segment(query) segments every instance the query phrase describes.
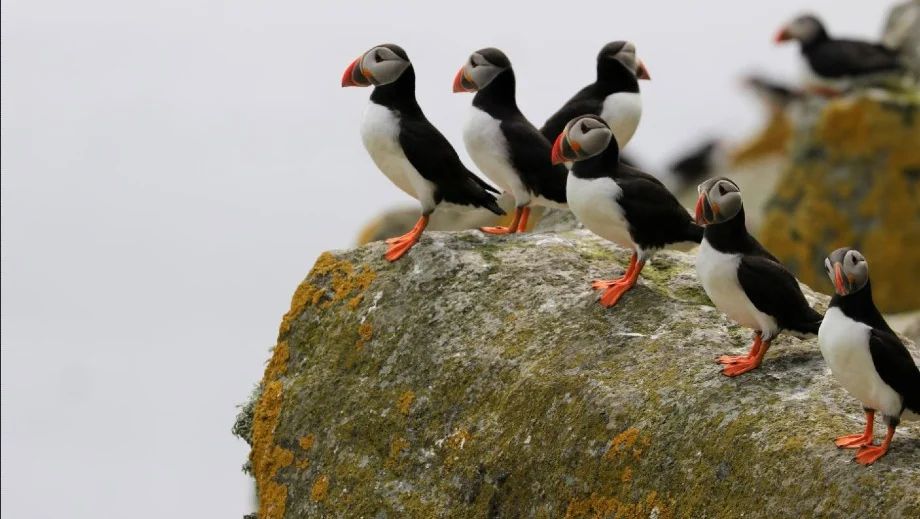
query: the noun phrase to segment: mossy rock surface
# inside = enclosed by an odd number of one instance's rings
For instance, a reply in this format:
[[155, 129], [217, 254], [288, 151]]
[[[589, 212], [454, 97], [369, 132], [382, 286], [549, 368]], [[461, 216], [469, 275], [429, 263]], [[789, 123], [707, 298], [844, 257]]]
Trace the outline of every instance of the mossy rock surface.
[[[904, 422], [888, 456], [869, 468], [854, 463], [852, 451], [836, 450], [833, 437], [862, 430], [862, 409], [831, 378], [814, 341], [784, 336], [774, 343], [761, 369], [735, 379], [724, 378], [714, 360], [721, 353], [747, 351], [751, 333], [728, 322], [709, 302], [696, 280], [692, 254], [663, 252], [647, 266], [639, 283], [613, 310], [600, 307], [590, 280], [621, 274], [630, 256], [579, 229], [553, 234], [534, 233], [508, 237], [486, 237], [477, 232], [427, 233], [407, 257], [392, 265], [382, 259], [383, 243], [323, 255], [295, 294], [250, 416], [244, 413], [238, 430], [251, 436], [251, 469], [257, 480], [261, 519], [312, 517], [432, 518], [509, 517], [859, 517], [920, 517], [920, 427]], [[823, 311], [828, 299], [805, 288], [808, 299]]]
[[920, 272], [920, 121], [920, 92], [893, 94], [862, 93], [828, 102], [812, 99], [800, 107], [787, 167], [766, 207], [760, 233], [762, 242], [806, 283], [826, 287], [823, 260], [828, 252], [843, 246], [857, 247], [870, 260], [875, 300], [884, 312], [899, 312], [920, 309], [920, 290], [909, 280], [910, 274]]

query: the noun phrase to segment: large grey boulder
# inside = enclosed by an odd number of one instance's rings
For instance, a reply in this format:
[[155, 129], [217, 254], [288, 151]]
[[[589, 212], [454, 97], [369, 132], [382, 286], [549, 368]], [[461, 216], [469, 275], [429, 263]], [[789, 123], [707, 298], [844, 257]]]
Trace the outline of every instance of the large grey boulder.
[[[535, 233], [506, 237], [486, 237], [477, 232], [430, 233], [402, 260], [392, 265], [383, 260], [383, 243], [322, 255], [294, 296], [259, 391], [237, 422], [237, 431], [252, 443], [251, 469], [257, 481], [261, 519], [307, 517], [828, 517], [920, 517], [920, 427], [904, 422], [887, 456], [869, 468], [854, 463], [853, 452], [834, 448], [833, 437], [863, 430], [863, 412], [831, 377], [814, 341], [784, 336], [775, 342], [762, 368], [733, 380], [723, 377], [714, 359], [721, 353], [747, 351], [751, 334], [715, 311], [697, 282], [691, 253], [661, 253], [645, 270], [638, 286], [613, 309], [603, 309], [589, 286], [592, 279], [622, 273], [629, 255], [579, 229], [556, 234]], [[828, 298], [806, 288], [807, 299], [823, 311]]]

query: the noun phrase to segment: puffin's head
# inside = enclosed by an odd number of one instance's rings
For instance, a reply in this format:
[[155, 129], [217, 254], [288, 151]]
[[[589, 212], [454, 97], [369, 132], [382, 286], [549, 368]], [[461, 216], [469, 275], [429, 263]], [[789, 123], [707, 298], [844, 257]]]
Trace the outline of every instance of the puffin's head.
[[716, 224], [727, 221], [735, 217], [740, 211], [742, 207], [742, 199], [739, 186], [731, 180], [723, 177], [708, 179], [697, 187], [699, 195], [695, 210], [695, 219], [697, 224], [702, 225]]
[[778, 43], [790, 40], [796, 40], [803, 44], [810, 43], [825, 33], [825, 30], [818, 18], [812, 15], [802, 15], [787, 24], [778, 31], [774, 41]]
[[582, 115], [571, 120], [556, 139], [553, 146], [551, 158], [553, 164], [560, 164], [567, 161], [577, 161], [584, 160], [602, 153], [610, 144], [617, 145], [612, 131], [603, 119], [594, 115]]
[[396, 44], [382, 44], [372, 48], [353, 61], [344, 72], [341, 83], [342, 87], [355, 86], [380, 86], [394, 82], [410, 67], [411, 63], [405, 51]]
[[598, 54], [597, 59], [599, 67], [611, 64], [618, 64], [624, 67], [635, 75], [637, 79], [650, 80], [650, 76], [648, 71], [642, 60], [637, 58], [635, 44], [629, 41], [615, 41], [604, 45]]
[[834, 284], [836, 293], [843, 296], [856, 292], [865, 287], [868, 281], [868, 265], [866, 259], [858, 250], [847, 247], [835, 249], [825, 260], [825, 268], [828, 275]]
[[485, 88], [501, 73], [511, 68], [510, 60], [501, 50], [494, 48], [484, 48], [471, 54], [469, 58], [456, 74], [453, 84], [453, 92], [475, 92]]

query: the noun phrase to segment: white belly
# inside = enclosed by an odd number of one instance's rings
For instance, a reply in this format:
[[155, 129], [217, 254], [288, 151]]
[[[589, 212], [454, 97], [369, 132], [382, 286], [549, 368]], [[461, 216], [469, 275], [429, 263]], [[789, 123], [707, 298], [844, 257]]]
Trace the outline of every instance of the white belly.
[[361, 128], [361, 134], [364, 145], [377, 167], [398, 187], [421, 202], [425, 210], [433, 210], [435, 206], [434, 197], [435, 185], [421, 176], [407, 158], [398, 141], [399, 131], [399, 120], [397, 114], [385, 107], [370, 101], [367, 107]]
[[628, 230], [628, 225], [621, 206], [616, 202], [622, 195], [622, 189], [610, 178], [588, 179], [581, 179], [569, 172], [566, 188], [567, 199], [569, 208], [582, 224], [592, 232], [623, 247], [637, 249]]
[[511, 164], [507, 140], [501, 130], [499, 120], [494, 118], [485, 112], [472, 106], [464, 127], [463, 136], [466, 149], [476, 166], [480, 170], [503, 191], [511, 193], [514, 197], [517, 206], [527, 205], [530, 201], [530, 193]]
[[618, 92], [610, 95], [605, 98], [600, 116], [612, 129], [618, 145], [621, 150], [626, 146], [636, 132], [642, 113], [641, 97], [639, 93]]
[[822, 354], [836, 380], [854, 397], [862, 402], [864, 407], [874, 409], [888, 416], [900, 416], [902, 399], [892, 388], [882, 380], [875, 368], [869, 349], [869, 336], [871, 328], [867, 325], [846, 317], [839, 308], [833, 307], [828, 309], [819, 330], [818, 343]]
[[768, 338], [774, 337], [778, 331], [778, 327], [774, 318], [758, 310], [747, 296], [741, 286], [737, 276], [737, 270], [741, 260], [741, 254], [728, 254], [717, 251], [704, 238], [699, 248], [696, 259], [696, 268], [698, 277], [705, 291], [710, 299], [717, 308], [738, 324], [755, 330], [759, 330]]

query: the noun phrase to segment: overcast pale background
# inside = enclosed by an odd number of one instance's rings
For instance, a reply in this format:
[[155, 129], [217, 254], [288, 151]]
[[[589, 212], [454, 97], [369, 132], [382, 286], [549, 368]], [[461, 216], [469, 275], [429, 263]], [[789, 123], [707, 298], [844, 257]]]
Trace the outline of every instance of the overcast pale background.
[[850, 0], [741, 2], [570, 1], [503, 5], [496, 1], [426, 2], [191, 1], [23, 0], [2, 3], [2, 515], [16, 518], [237, 517], [251, 510], [251, 480], [239, 470], [249, 449], [229, 433], [237, 408], [259, 378], [291, 293], [323, 249], [348, 247], [362, 224], [383, 209], [408, 200], [374, 168], [359, 142], [358, 127], [369, 90], [339, 88], [341, 74], [350, 61], [372, 45], [390, 40], [404, 45], [418, 70], [418, 99], [432, 121], [457, 145], [470, 96], [450, 94], [452, 76], [471, 51], [486, 46], [499, 46], [512, 58], [518, 78], [520, 107], [538, 125], [573, 92], [593, 79], [595, 53], [609, 39], [633, 39], [654, 80], [643, 84], [644, 117], [630, 151], [653, 171], [708, 134], [740, 139], [760, 122], [759, 106], [739, 88], [739, 74], [758, 69], [792, 80], [801, 69], [797, 49], [770, 43], [779, 24], [805, 9], [820, 12], [834, 33], [877, 38], [889, 3]]

